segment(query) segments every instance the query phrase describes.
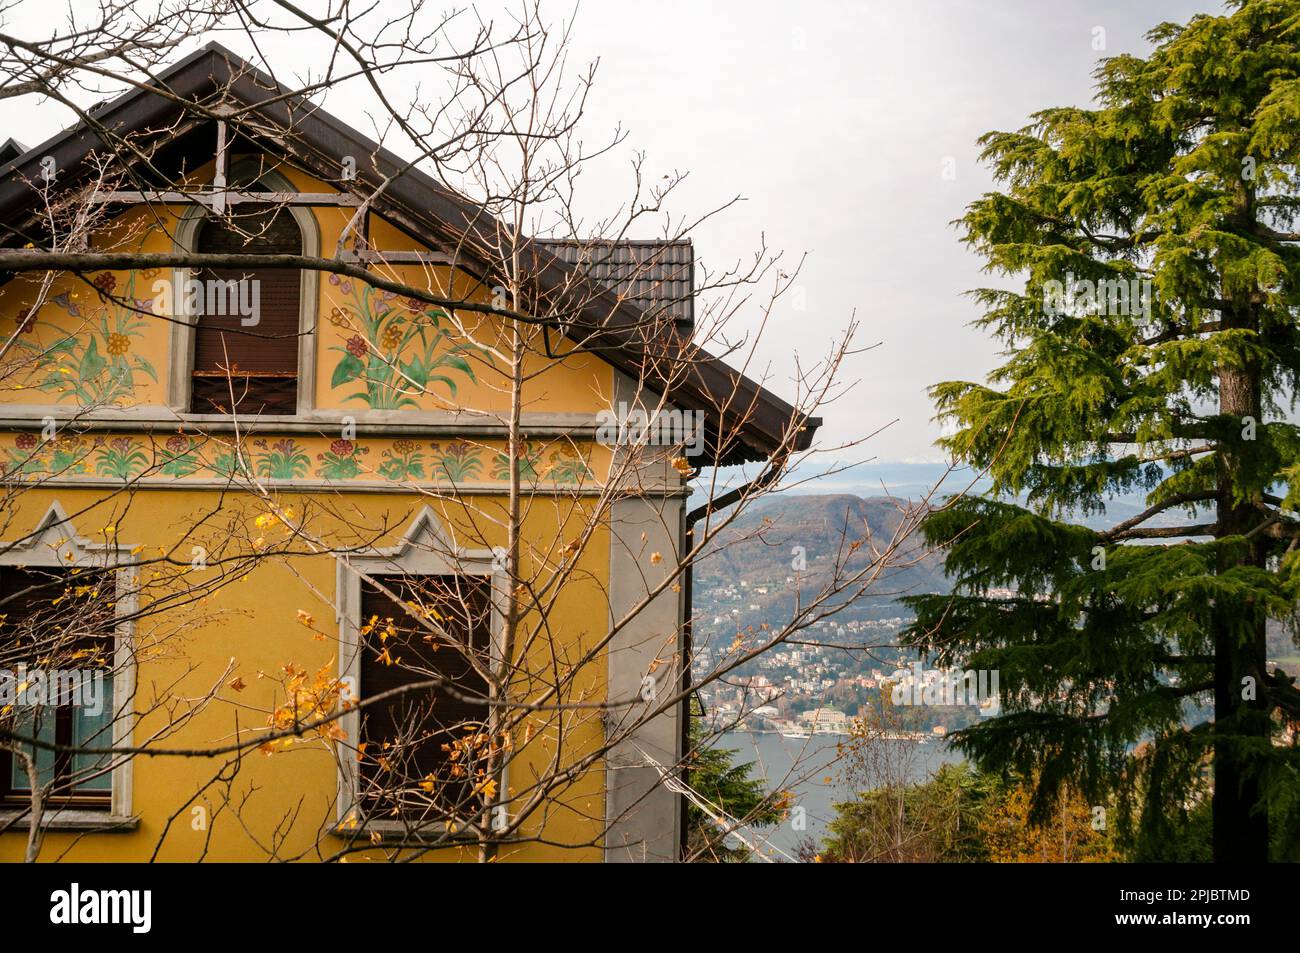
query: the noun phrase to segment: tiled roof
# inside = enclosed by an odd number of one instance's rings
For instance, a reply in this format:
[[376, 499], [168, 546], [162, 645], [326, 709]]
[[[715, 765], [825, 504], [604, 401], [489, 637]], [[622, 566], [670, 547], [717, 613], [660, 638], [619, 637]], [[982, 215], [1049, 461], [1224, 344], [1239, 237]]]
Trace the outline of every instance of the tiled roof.
[[595, 240], [571, 241], [539, 239], [538, 244], [589, 279], [612, 290], [635, 307], [653, 317], [670, 317], [679, 327], [690, 328], [694, 323], [694, 271], [693, 246], [689, 239], [670, 241], [640, 240]]

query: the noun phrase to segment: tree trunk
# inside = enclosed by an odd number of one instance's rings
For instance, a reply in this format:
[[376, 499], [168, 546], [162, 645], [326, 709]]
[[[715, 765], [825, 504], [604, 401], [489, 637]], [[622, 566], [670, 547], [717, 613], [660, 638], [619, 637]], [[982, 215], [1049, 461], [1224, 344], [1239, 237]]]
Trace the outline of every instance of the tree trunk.
[[[1265, 623], [1249, 607], [1219, 604], [1213, 610], [1215, 666], [1214, 788], [1212, 808], [1214, 862], [1265, 863], [1268, 855], [1268, 823], [1259, 776], [1253, 768], [1249, 748], [1271, 737], [1264, 693], [1265, 649]], [[1232, 480], [1254, 448], [1243, 422], [1235, 440], [1220, 441], [1217, 537], [1248, 534], [1260, 520], [1259, 512], [1248, 503], [1236, 501]], [[1258, 426], [1260, 408], [1258, 371], [1254, 368], [1224, 368], [1220, 372], [1220, 413], [1240, 421], [1249, 415]], [[1218, 568], [1220, 574], [1238, 565], [1264, 566], [1266, 553], [1258, 541], [1241, 556], [1220, 555]]]

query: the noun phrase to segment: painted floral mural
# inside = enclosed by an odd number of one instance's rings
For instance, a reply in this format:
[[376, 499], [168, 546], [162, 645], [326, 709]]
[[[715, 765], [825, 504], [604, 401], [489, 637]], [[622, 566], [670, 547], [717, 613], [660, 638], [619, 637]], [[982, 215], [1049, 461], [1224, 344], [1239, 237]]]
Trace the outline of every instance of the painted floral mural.
[[[543, 451], [543, 445], [527, 440], [518, 461], [518, 467], [521, 481], [528, 482], [537, 481], [539, 464]], [[507, 481], [511, 478], [510, 467], [511, 462], [507, 453], [504, 449], [494, 454], [492, 475], [495, 480]]]
[[196, 473], [203, 465], [200, 455], [201, 441], [182, 435], [174, 435], [166, 440], [161, 454], [159, 471], [164, 475], [182, 477]]
[[94, 448], [91, 442], [77, 436], [64, 434], [51, 441], [49, 466], [52, 473], [73, 473], [90, 470], [89, 458]]
[[[528, 441], [519, 460], [520, 477], [523, 482], [535, 484], [544, 481], [555, 483], [579, 483], [591, 477], [592, 473], [586, 463], [579, 455], [575, 446], [566, 440], [551, 444]], [[494, 479], [505, 481], [510, 480], [510, 460], [504, 449], [494, 455], [492, 472]]]
[[350, 479], [359, 475], [362, 470], [361, 457], [369, 452], [369, 447], [361, 447], [354, 441], [339, 439], [331, 442], [329, 449], [324, 454], [317, 454], [317, 460], [321, 462], [316, 472], [318, 476], [331, 480]]
[[[510, 462], [500, 442], [479, 443], [456, 439], [429, 442], [407, 437], [384, 440], [332, 439], [326, 436], [243, 438], [177, 432], [146, 434], [52, 432], [41, 430], [0, 436], [0, 480], [72, 479], [125, 481], [230, 480], [253, 477], [270, 480], [347, 482], [355, 480], [461, 485], [509, 480]], [[156, 301], [138, 296], [156, 275], [152, 270], [119, 274], [104, 272], [93, 277], [94, 290], [69, 290], [50, 296], [42, 310], [24, 309], [15, 316], [14, 347], [36, 369], [30, 387], [88, 407], [128, 402], [145, 379], [159, 384], [159, 373], [140, 352]], [[420, 407], [422, 396], [436, 388], [455, 398], [458, 388], [476, 381], [473, 361], [492, 362], [486, 352], [455, 337], [446, 311], [334, 275], [328, 279], [338, 300], [328, 312], [329, 322], [338, 332], [331, 386], [349, 389], [345, 399], [379, 411]], [[590, 469], [570, 441], [528, 442], [519, 466], [526, 483], [573, 484], [591, 477]]]
[[[424, 465], [425, 455], [419, 443], [413, 440], [403, 439], [394, 442], [391, 448], [382, 452], [382, 460], [377, 471], [388, 480], [399, 481], [424, 478], [426, 474]], [[434, 449], [439, 445], [433, 444]]]
[[594, 476], [584, 460], [579, 457], [575, 447], [566, 443], [548, 452], [543, 477], [551, 483], [570, 484], [583, 482]]
[[138, 375], [144, 375], [156, 382], [160, 379], [153, 365], [134, 350], [144, 332], [153, 301], [136, 297], [137, 273], [129, 272], [125, 287], [119, 289], [117, 276], [106, 271], [92, 279], [95, 287], [114, 298], [101, 299], [88, 314], [82, 311], [81, 292], [65, 292], [51, 297], [49, 303], [79, 321], [71, 330], [65, 320], [56, 324], [26, 310], [19, 312], [16, 347], [30, 355], [37, 369], [36, 388], [55, 394], [58, 401], [73, 399], [84, 406], [110, 406], [134, 395]]
[[212, 457], [208, 467], [217, 476], [224, 479], [233, 479], [242, 475], [251, 475], [250, 461], [245, 449], [228, 444], [222, 444], [219, 450]]
[[10, 478], [29, 476], [42, 478], [92, 475], [119, 480], [132, 480], [146, 470], [150, 462], [149, 445], [143, 438], [99, 436], [92, 438], [64, 434], [49, 440], [31, 432], [14, 435], [13, 447], [5, 451], [4, 476]]
[[5, 470], [7, 475], [52, 472], [59, 472], [43, 454], [44, 446], [36, 434], [22, 433], [15, 436], [13, 447], [6, 450], [6, 459]]
[[310, 467], [310, 457], [302, 446], [293, 438], [285, 438], [269, 443], [265, 440], [255, 440], [253, 445], [259, 452], [254, 452], [255, 464], [255, 471], [258, 476], [273, 479], [293, 479], [305, 476]]
[[101, 444], [96, 454], [95, 471], [100, 476], [121, 480], [130, 480], [137, 476], [149, 463], [149, 456], [146, 452], [146, 446], [142, 440], [129, 437], [114, 437]]
[[461, 483], [479, 478], [482, 467], [482, 450], [463, 440], [450, 442], [444, 446], [438, 443], [431, 444], [436, 461], [434, 476], [439, 476], [453, 483]]
[[446, 312], [410, 298], [401, 302], [396, 295], [332, 274], [328, 282], [349, 298], [346, 304], [332, 307], [328, 318], [346, 340], [329, 349], [339, 355], [331, 376], [331, 388], [353, 387], [345, 401], [358, 401], [373, 410], [389, 410], [420, 407], [420, 397], [438, 385], [446, 388], [449, 396], [456, 396], [458, 381], [476, 381], [469, 357], [489, 361], [487, 354], [474, 345], [454, 340]]

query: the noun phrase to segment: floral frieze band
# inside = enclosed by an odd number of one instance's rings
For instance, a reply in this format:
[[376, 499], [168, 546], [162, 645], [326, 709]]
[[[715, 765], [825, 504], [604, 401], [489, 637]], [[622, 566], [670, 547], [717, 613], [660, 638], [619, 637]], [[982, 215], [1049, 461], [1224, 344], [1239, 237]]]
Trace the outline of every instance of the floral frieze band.
[[[429, 442], [415, 439], [369, 440], [310, 438], [249, 439], [240, 445], [218, 436], [206, 437], [180, 433], [165, 437], [62, 434], [46, 440], [39, 433], [18, 433], [6, 438], [0, 463], [5, 480], [92, 477], [126, 481], [154, 478], [210, 480], [247, 478], [338, 482], [359, 481], [401, 483], [420, 482], [458, 484], [509, 481], [511, 464], [503, 445], [458, 440]], [[528, 484], [574, 485], [590, 481], [594, 476], [578, 445], [564, 439], [548, 442], [528, 441], [519, 462], [520, 479]]]

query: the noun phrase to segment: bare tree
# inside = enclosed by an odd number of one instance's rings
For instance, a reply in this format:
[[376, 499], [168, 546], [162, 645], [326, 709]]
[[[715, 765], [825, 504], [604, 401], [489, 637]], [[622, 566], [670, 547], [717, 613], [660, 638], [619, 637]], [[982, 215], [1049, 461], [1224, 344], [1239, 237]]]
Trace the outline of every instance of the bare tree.
[[[621, 815], [645, 809], [637, 797], [575, 841], [553, 844], [549, 817], [574, 808], [595, 771], [634, 768], [664, 791], [690, 793], [680, 723], [692, 695], [850, 604], [901, 561], [922, 508], [906, 507], [891, 539], [846, 524], [832, 565], [800, 586], [793, 611], [758, 633], [741, 633], [701, 676], [691, 679], [689, 576], [699, 559], [746, 538], [726, 530], [759, 502], [858, 446], [814, 447], [819, 412], [844, 396], [843, 361], [855, 348], [856, 320], [783, 384], [793, 401], [773, 415], [757, 355], [800, 269], [766, 246], [731, 266], [674, 273], [668, 255], [737, 199], [685, 216], [671, 209], [682, 175], [647, 182], [641, 155], [630, 162], [628, 194], [612, 204], [580, 192], [585, 168], [620, 155], [624, 131], [593, 141], [581, 123], [596, 67], [570, 68], [569, 23], [550, 23], [532, 3], [497, 21], [474, 9], [444, 15], [399, 5], [334, 4], [316, 15], [288, 1], [215, 4], [101, 4], [93, 16], [39, 42], [0, 31], [0, 97], [43, 96], [68, 108], [95, 144], [90, 154], [42, 179], [32, 157], [0, 171], [0, 188], [22, 181], [28, 214], [6, 222], [0, 269], [32, 304], [0, 351], [2, 386], [24, 388], [75, 333], [54, 339], [26, 334], [60, 281], [77, 279], [90, 323], [103, 308], [153, 326], [186, 320], [169, 288], [162, 308], [100, 276], [303, 274], [373, 293], [373, 313], [338, 304], [327, 319], [348, 341], [341, 375], [387, 407], [434, 406], [456, 416], [458, 452], [493, 459], [505, 492], [476, 496], [466, 475], [424, 460], [428, 444], [394, 445], [386, 473], [408, 508], [379, 516], [358, 506], [345, 487], [308, 496], [251, 461], [276, 425], [246, 413], [257, 383], [228, 353], [216, 362], [214, 406], [230, 417], [222, 426], [190, 420], [147, 465], [87, 509], [147, 507], [153, 478], [190, 454], [221, 456], [226, 485], [172, 534], [173, 547], [131, 554], [132, 622], [137, 624], [130, 665], [144, 673], [157, 652], [184, 659], [209, 687], [198, 698], [177, 684], [138, 689], [114, 719], [160, 726], [143, 737], [61, 745], [32, 732], [20, 714], [0, 715], [0, 740], [32, 775], [30, 808], [8, 823], [30, 823], [32, 860], [51, 783], [38, 784], [34, 757], [71, 758], [93, 775], [130, 758], [188, 759], [200, 779], [162, 826], [155, 855], [199, 800], [275, 859], [339, 859], [364, 850], [403, 860], [448, 845], [471, 848], [486, 862], [529, 843], [565, 849], [606, 845]], [[273, 705], [241, 700], [246, 686], [235, 662], [218, 672], [194, 655], [186, 633], [214, 623], [213, 595], [271, 566], [338, 615], [341, 627], [303, 611], [295, 620], [334, 648], [341, 665], [303, 666], [285, 658]], [[83, 367], [68, 375], [77, 410], [56, 420], [56, 433], [22, 438], [6, 472], [7, 514], [110, 447], [102, 413], [125, 398]], [[328, 753], [344, 782], [325, 813], [300, 800], [268, 834], [246, 817], [259, 792], [245, 780], [252, 751], [278, 756], [309, 747]], [[208, 33], [228, 34], [252, 51], [290, 37], [323, 52], [305, 77], [233, 61], [214, 89], [197, 96], [161, 67]], [[591, 361], [616, 361], [621, 389], [596, 396], [611, 412], [607, 432], [530, 424], [558, 373]], [[344, 90], [364, 91], [377, 141], [342, 165], [320, 151], [320, 102]], [[310, 253], [265, 252], [277, 222], [305, 207], [338, 210], [347, 217], [333, 247]], [[377, 216], [427, 234], [405, 191], [416, 180], [435, 206], [437, 248], [399, 251], [374, 233]], [[5, 639], [18, 659], [42, 638], [78, 653], [82, 630], [43, 610]], [[174, 233], [187, 212], [224, 229], [225, 247], [143, 251], [154, 229]], [[165, 119], [129, 127], [109, 108], [86, 108], [86, 94], [134, 90]], [[634, 599], [613, 592], [591, 567], [612, 549], [640, 581]], [[338, 189], [326, 194], [289, 193], [255, 184], [296, 167]], [[198, 129], [216, 131], [212, 178], [175, 144]], [[638, 659], [630, 685], [602, 684], [603, 660], [616, 650]], [[321, 589], [311, 565], [336, 562], [353, 605]], [[103, 595], [57, 573], [44, 583], [102, 610]], [[218, 711], [230, 730], [207, 738], [186, 726]], [[569, 626], [575, 592], [594, 600], [583, 632]], [[338, 456], [354, 460], [359, 421], [335, 435]], [[445, 385], [452, 372], [475, 381], [477, 406]], [[412, 362], [404, 347], [413, 340], [436, 342], [430, 361]], [[3, 538], [19, 548], [34, 537], [7, 517]], [[271, 346], [286, 331], [228, 329]], [[241, 172], [230, 158], [258, 144], [254, 170]], [[401, 559], [380, 543], [405, 534]], [[734, 834], [745, 819], [722, 819], [719, 830]], [[416, 564], [441, 568], [418, 576], [401, 568]], [[119, 579], [105, 562], [91, 576]], [[437, 512], [439, 528], [411, 518]]]

